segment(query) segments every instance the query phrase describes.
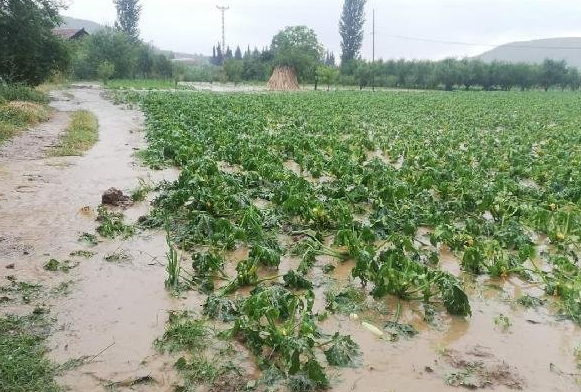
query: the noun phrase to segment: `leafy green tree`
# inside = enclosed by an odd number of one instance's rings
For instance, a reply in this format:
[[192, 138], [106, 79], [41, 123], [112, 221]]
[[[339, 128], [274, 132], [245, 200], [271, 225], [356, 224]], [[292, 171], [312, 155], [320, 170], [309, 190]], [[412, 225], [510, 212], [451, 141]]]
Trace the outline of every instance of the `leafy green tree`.
[[153, 48], [147, 45], [141, 45], [137, 51], [137, 60], [136, 64], [137, 70], [137, 74], [141, 75], [143, 78], [147, 78], [151, 76], [153, 69], [154, 60], [153, 55]]
[[85, 38], [77, 51], [73, 65], [73, 71], [76, 76], [82, 79], [89, 79], [97, 77], [97, 67], [101, 64], [107, 61], [114, 65], [115, 72], [113, 76], [116, 78], [133, 78], [138, 58], [137, 54], [139, 47], [132, 38], [121, 32], [110, 28], [105, 28]]
[[438, 63], [435, 70], [436, 76], [436, 80], [441, 84], [443, 84], [446, 91], [452, 91], [454, 86], [459, 83], [460, 79], [460, 70], [455, 59], [444, 59]]
[[237, 60], [242, 60], [242, 54], [241, 50], [239, 46], [237, 46], [235, 51], [234, 54], [234, 59]]
[[567, 68], [565, 60], [559, 61], [547, 59], [543, 62], [541, 69], [540, 78], [540, 84], [546, 92], [551, 87], [561, 84], [565, 83], [566, 81]]
[[158, 53], [153, 55], [153, 64], [152, 69], [154, 77], [160, 77], [164, 79], [171, 78], [173, 74], [173, 67], [172, 62], [167, 56], [162, 53]]
[[115, 66], [111, 63], [109, 61], [105, 61], [97, 67], [97, 74], [98, 78], [102, 81], [104, 85], [106, 85], [109, 79], [114, 75], [115, 71]]
[[567, 83], [571, 89], [571, 90], [575, 91], [579, 89], [581, 85], [581, 76], [578, 68], [574, 67], [569, 67], [567, 73]]
[[233, 82], [236, 85], [242, 81], [243, 79], [244, 65], [242, 60], [229, 59], [224, 62], [224, 70], [229, 81]]
[[139, 3], [139, 0], [113, 0], [117, 11], [117, 19], [115, 23], [115, 28], [118, 30], [123, 32], [134, 39], [139, 40], [139, 30], [138, 25], [142, 7]]
[[331, 66], [322, 65], [317, 68], [317, 78], [320, 83], [327, 85], [327, 91], [329, 91], [331, 85], [334, 85], [336, 82], [340, 71], [336, 68]]
[[342, 62], [353, 60], [358, 58], [362, 45], [364, 35], [363, 28], [365, 21], [364, 11], [366, 0], [345, 0], [343, 6], [342, 15], [339, 24], [339, 31], [342, 39], [341, 44], [342, 53], [341, 58]]
[[323, 49], [314, 31], [306, 26], [292, 26], [282, 30], [273, 37], [271, 48], [274, 58], [273, 64], [276, 66], [286, 66], [294, 68], [300, 81], [310, 80], [314, 80], [316, 68], [322, 62], [323, 54]]
[[361, 60], [356, 62], [356, 66], [354, 74], [356, 80], [357, 80], [360, 90], [371, 84], [373, 75], [373, 70], [371, 64]]
[[66, 43], [60, 38], [53, 34], [51, 30], [59, 25], [61, 20], [59, 16], [59, 2], [50, 0], [1, 0], [0, 5], [0, 79], [10, 82], [37, 85], [46, 80], [54, 71], [66, 71], [70, 61], [70, 54]]
[[233, 53], [229, 46], [228, 46], [224, 55], [224, 60], [230, 60], [234, 58]]

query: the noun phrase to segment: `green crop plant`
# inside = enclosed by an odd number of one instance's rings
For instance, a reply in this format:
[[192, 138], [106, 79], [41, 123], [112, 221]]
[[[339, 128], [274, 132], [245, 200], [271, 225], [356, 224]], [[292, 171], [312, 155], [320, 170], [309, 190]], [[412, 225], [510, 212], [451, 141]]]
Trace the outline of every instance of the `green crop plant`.
[[[515, 277], [543, 289], [560, 314], [581, 324], [579, 253], [581, 242], [581, 137], [578, 110], [581, 100], [578, 94], [525, 93], [481, 94], [473, 92], [446, 94], [439, 92], [367, 94], [355, 92], [283, 94], [128, 92], [127, 100], [140, 104], [147, 115], [147, 149], [141, 154], [148, 165], [158, 168], [172, 165], [181, 169], [177, 180], [160, 183], [150, 214], [139, 222], [143, 228], [167, 228], [176, 247], [192, 254], [192, 272], [181, 271], [185, 282], [207, 294], [204, 315], [228, 323], [231, 336], [242, 337], [268, 377], [284, 379], [290, 389], [302, 390], [326, 386], [328, 379], [317, 351], [324, 338], [318, 335], [318, 319], [309, 309], [311, 286], [328, 285], [345, 266], [349, 266], [348, 285], [341, 284], [326, 297], [329, 312], [349, 313], [367, 309], [368, 304], [396, 298], [404, 307], [407, 301], [420, 302], [428, 322], [444, 311], [459, 317], [469, 317], [472, 311], [463, 282], [487, 277], [501, 279]], [[284, 299], [279, 312], [293, 305], [293, 326], [304, 325], [308, 333], [293, 329], [287, 341], [279, 328], [290, 322], [289, 316], [260, 310], [275, 294]], [[459, 277], [448, 273], [440, 253], [449, 250], [457, 258]], [[548, 298], [522, 298], [523, 306], [544, 306]], [[393, 334], [406, 335], [398, 321], [388, 329]], [[305, 348], [297, 364], [293, 343]], [[272, 353], [274, 368], [266, 365], [263, 352]], [[332, 352], [351, 347], [344, 338]], [[229, 255], [242, 249], [249, 250], [234, 261]], [[540, 252], [536, 246], [545, 240], [550, 246]]]

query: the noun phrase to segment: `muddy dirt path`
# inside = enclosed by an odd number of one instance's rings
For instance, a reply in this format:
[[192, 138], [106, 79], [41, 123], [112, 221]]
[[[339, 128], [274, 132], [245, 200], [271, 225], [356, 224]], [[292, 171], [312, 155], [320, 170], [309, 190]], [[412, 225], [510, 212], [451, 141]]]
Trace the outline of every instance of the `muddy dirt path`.
[[[144, 146], [142, 131], [144, 118], [140, 112], [123, 109], [106, 100], [100, 88], [72, 88], [52, 95], [51, 105], [56, 111], [52, 120], [24, 134], [6, 146], [0, 164], [0, 285], [9, 274], [19, 281], [38, 282], [48, 289], [65, 288], [69, 295], [59, 296], [46, 295], [42, 300], [51, 310], [51, 315], [56, 316], [58, 329], [51, 338], [51, 357], [59, 364], [73, 358], [98, 356], [64, 375], [61, 382], [75, 391], [101, 391], [108, 384], [130, 380], [146, 375], [152, 375], [158, 383], [151, 390], [170, 390], [169, 372], [162, 357], [156, 357], [157, 362], [149, 363], [148, 358], [154, 354], [151, 342], [163, 332], [167, 310], [180, 307], [181, 303], [169, 296], [164, 289], [165, 270], [163, 266], [166, 249], [164, 234], [154, 232], [141, 233], [126, 241], [104, 241], [92, 247], [77, 241], [82, 232], [94, 233], [96, 210], [102, 193], [111, 186], [127, 192], [136, 187], [139, 178], [155, 181], [176, 176], [172, 171], [152, 172], [136, 164], [133, 157], [135, 150]], [[99, 142], [83, 157], [43, 157], [65, 127], [70, 111], [88, 109], [97, 116], [99, 123]], [[67, 274], [44, 271], [42, 267], [50, 258], [79, 260], [80, 265]], [[147, 201], [126, 209], [125, 214], [131, 222], [147, 211]], [[130, 259], [112, 263], [104, 260], [105, 255], [123, 249]], [[86, 250], [96, 253], [92, 258], [71, 257], [70, 252]], [[0, 312], [26, 312], [26, 306], [0, 307]]]

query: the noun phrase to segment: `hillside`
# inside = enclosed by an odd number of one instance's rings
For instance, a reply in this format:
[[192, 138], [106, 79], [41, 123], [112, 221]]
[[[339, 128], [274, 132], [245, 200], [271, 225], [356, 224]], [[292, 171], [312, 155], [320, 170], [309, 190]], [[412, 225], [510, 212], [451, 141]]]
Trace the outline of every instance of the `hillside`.
[[548, 58], [558, 60], [566, 60], [569, 65], [576, 66], [581, 68], [581, 37], [569, 37], [565, 38], [556, 38], [527, 41], [514, 42], [500, 46], [475, 57], [488, 62], [495, 60], [511, 62], [520, 62], [539, 63]]
[[90, 34], [95, 32], [104, 27], [97, 23], [92, 21], [74, 18], [66, 16], [62, 16], [63, 21], [62, 28], [74, 28], [78, 29], [83, 28]]

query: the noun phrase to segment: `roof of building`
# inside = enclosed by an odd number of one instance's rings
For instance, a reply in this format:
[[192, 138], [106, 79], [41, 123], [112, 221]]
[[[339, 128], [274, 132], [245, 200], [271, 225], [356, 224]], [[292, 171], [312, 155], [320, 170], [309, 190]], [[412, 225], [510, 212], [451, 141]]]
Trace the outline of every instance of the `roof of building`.
[[81, 37], [88, 34], [84, 28], [79, 29], [77, 28], [55, 28], [54, 30], [53, 28], [53, 33], [65, 39], [73, 39]]

